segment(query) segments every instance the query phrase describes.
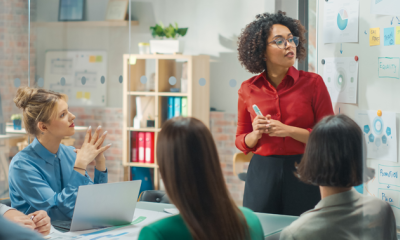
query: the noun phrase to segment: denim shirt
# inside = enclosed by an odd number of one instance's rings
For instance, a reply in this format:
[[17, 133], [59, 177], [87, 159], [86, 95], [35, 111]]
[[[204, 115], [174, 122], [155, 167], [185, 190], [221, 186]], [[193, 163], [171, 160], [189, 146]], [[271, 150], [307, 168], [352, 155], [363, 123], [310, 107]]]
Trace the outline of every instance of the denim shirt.
[[79, 186], [84, 185], [88, 185], [108, 182], [108, 173], [95, 170], [94, 183], [86, 171], [84, 176], [73, 169], [75, 163], [76, 155], [74, 151], [74, 147], [68, 147], [61, 144], [56, 154], [51, 153], [35, 138], [33, 142], [13, 158], [9, 168], [9, 179], [10, 197], [12, 206], [23, 213], [28, 214], [40, 210], [46, 211], [52, 220], [71, 220], [74, 209]]

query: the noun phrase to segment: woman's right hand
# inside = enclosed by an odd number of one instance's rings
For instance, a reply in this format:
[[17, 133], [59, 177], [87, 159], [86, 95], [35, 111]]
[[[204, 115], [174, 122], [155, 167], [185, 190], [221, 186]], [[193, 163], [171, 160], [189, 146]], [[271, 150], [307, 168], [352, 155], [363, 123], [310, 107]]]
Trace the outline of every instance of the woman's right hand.
[[262, 136], [262, 134], [267, 133], [268, 133], [269, 124], [270, 124], [271, 115], [266, 115], [268, 116], [256, 116], [253, 121], [252, 125], [253, 129], [253, 132], [252, 132], [256, 139], [259, 140]]
[[86, 169], [87, 165], [89, 165], [95, 158], [97, 156], [106, 150], [112, 145], [110, 144], [100, 148], [100, 146], [103, 142], [106, 136], [104, 133], [99, 139], [99, 137], [100, 127], [97, 128], [93, 136], [91, 136], [91, 127], [89, 127], [86, 134], [84, 142], [82, 146], [78, 151], [77, 149], [77, 155], [75, 163], [75, 167], [82, 169]]

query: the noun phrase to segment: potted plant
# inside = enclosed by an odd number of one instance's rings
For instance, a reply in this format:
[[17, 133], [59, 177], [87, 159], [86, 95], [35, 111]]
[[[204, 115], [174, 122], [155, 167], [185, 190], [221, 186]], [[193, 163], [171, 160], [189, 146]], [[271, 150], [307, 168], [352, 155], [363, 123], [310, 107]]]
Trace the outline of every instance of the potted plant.
[[12, 122], [13, 120], [13, 124], [14, 130], [21, 130], [21, 122], [22, 118], [21, 114], [14, 114], [11, 117]]
[[156, 24], [156, 25], [150, 28], [153, 37], [158, 39], [156, 40], [150, 40], [150, 47], [151, 53], [162, 53], [166, 54], [177, 53], [183, 53], [183, 42], [177, 39], [178, 37], [182, 37], [186, 35], [188, 28], [179, 28], [176, 22], [174, 27], [171, 23], [168, 27], [164, 27], [163, 23], [161, 21], [160, 24]]

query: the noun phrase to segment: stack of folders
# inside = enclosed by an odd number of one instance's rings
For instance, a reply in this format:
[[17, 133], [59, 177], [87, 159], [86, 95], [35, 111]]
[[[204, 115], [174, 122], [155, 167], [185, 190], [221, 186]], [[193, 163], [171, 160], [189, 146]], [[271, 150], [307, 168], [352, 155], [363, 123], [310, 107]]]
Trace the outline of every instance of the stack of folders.
[[168, 97], [168, 119], [170, 119], [174, 117], [179, 116], [187, 117], [188, 113], [188, 104], [187, 97]]
[[154, 163], [154, 132], [132, 132], [131, 135], [131, 162], [150, 163]]

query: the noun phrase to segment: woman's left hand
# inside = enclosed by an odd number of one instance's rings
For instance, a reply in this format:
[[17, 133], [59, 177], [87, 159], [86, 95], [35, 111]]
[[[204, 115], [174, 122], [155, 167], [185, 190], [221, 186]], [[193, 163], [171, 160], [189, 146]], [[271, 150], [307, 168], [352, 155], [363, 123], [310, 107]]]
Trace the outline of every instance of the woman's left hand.
[[270, 121], [268, 131], [269, 136], [274, 137], [286, 137], [290, 136], [290, 133], [292, 129], [292, 127], [284, 124], [277, 120], [270, 119]]

